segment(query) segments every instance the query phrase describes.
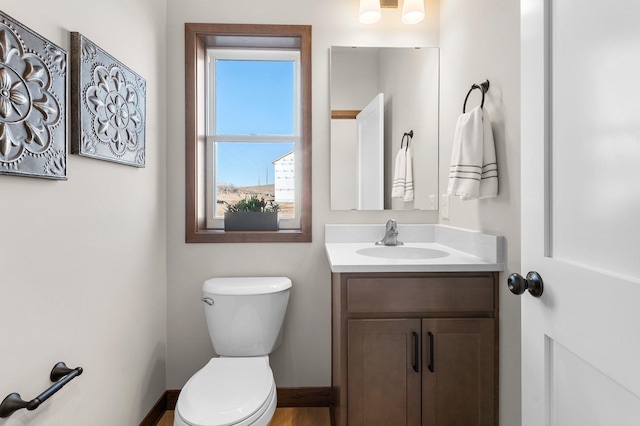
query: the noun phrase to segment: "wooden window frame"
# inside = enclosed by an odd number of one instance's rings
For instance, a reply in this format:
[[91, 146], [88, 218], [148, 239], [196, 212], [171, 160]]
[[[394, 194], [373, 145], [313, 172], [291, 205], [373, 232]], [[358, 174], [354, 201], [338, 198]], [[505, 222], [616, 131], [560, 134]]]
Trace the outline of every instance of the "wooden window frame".
[[[186, 179], [185, 183], [186, 217], [186, 243], [286, 242], [311, 242], [312, 185], [311, 180], [311, 26], [303, 25], [264, 25], [185, 23], [185, 127]], [[302, 174], [300, 228], [274, 231], [240, 231], [226, 232], [220, 229], [211, 229], [206, 227], [206, 207], [205, 190], [206, 186], [205, 153], [206, 140], [205, 121], [205, 63], [207, 56], [206, 49], [214, 46], [218, 37], [237, 37], [245, 42], [252, 39], [273, 40], [284, 37], [299, 39], [301, 70], [301, 117], [301, 166]], [[262, 47], [257, 45], [248, 47]]]

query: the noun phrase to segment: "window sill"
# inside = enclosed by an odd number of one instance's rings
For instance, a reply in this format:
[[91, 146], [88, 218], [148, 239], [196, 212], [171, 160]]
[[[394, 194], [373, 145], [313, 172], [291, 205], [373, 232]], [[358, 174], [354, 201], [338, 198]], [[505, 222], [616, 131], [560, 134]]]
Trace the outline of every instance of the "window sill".
[[306, 232], [299, 229], [271, 231], [228, 231], [213, 229], [203, 229], [186, 235], [186, 243], [254, 243], [285, 242], [312, 242], [311, 231]]

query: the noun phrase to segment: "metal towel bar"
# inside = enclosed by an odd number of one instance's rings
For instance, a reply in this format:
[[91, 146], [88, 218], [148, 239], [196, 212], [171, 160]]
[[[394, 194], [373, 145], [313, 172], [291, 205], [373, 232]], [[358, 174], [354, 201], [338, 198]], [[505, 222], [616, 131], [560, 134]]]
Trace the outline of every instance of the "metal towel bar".
[[10, 393], [0, 404], [0, 418], [5, 418], [10, 416], [16, 411], [20, 409], [25, 408], [30, 411], [34, 410], [74, 378], [82, 374], [83, 370], [80, 366], [74, 369], [68, 368], [64, 362], [58, 362], [53, 368], [50, 374], [50, 381], [56, 382], [37, 397], [30, 401], [24, 401], [18, 393]]

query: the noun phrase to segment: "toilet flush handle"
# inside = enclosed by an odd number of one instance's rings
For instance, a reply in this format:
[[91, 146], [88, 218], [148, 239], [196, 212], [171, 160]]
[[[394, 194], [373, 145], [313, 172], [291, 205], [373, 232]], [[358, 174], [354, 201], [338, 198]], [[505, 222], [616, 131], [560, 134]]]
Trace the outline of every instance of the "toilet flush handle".
[[202, 301], [211, 306], [214, 305], [214, 300], [208, 297], [206, 297], [201, 299]]

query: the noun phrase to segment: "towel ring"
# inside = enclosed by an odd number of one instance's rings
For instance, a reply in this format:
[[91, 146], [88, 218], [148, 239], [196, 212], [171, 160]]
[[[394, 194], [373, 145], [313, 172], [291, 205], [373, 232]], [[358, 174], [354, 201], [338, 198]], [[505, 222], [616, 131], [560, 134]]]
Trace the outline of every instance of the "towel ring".
[[407, 143], [407, 147], [405, 148], [408, 148], [411, 141], [413, 137], [413, 130], [410, 130], [410, 132], [405, 132], [403, 135], [401, 142], [401, 150], [404, 146], [404, 142], [406, 137]]
[[465, 98], [463, 106], [463, 113], [467, 112], [466, 111], [466, 104], [469, 97], [471, 93], [474, 89], [477, 89], [481, 90], [482, 94], [481, 109], [484, 106], [485, 94], [488, 91], [490, 84], [489, 80], [485, 80], [483, 83], [479, 84], [474, 83], [469, 90]]

